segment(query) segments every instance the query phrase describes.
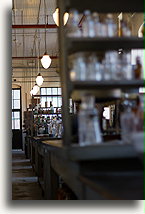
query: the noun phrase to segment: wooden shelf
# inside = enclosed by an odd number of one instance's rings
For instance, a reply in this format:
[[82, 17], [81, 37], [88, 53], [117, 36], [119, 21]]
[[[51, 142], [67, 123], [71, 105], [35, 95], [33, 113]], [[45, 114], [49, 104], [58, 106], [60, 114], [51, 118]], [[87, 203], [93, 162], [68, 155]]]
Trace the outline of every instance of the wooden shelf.
[[115, 140], [107, 142], [103, 142], [100, 144], [84, 146], [80, 146], [79, 144], [73, 144], [69, 147], [64, 147], [62, 143], [62, 140], [60, 139], [55, 140], [47, 139], [48, 140], [43, 140], [40, 142], [48, 151], [52, 150], [54, 151], [56, 155], [63, 157], [64, 159], [68, 159], [72, 161], [81, 161], [100, 160], [114, 159], [118, 159], [123, 158], [121, 159], [128, 158], [136, 158], [138, 155], [133, 146], [134, 145], [128, 144], [123, 144], [121, 140]]
[[119, 81], [112, 80], [108, 81], [76, 81], [72, 82], [72, 88], [73, 90], [77, 89], [78, 90], [92, 90], [96, 89], [94, 90], [101, 89], [105, 90], [108, 89], [133, 89], [141, 87], [145, 86], [144, 85], [144, 80], [121, 80]]
[[112, 141], [99, 144], [87, 146], [72, 145], [70, 149], [68, 149], [69, 154], [69, 158], [74, 161], [83, 161], [92, 160], [111, 159], [128, 158], [132, 158], [137, 157], [137, 154], [133, 146], [128, 144], [121, 144], [121, 141], [119, 140], [116, 140]]
[[111, 38], [105, 37], [87, 38], [83, 37], [85, 38], [80, 37], [82, 38], [67, 38], [68, 52], [70, 54], [81, 51], [88, 51], [107, 50], [113, 50], [124, 49], [128, 50], [133, 49], [143, 49], [144, 47], [144, 40], [143, 38], [133, 37], [115, 37]]
[[34, 113], [34, 115], [60, 115], [62, 113]]
[[144, 4], [143, 0], [133, 0], [135, 1], [129, 0], [121, 0], [123, 1], [109, 0], [105, 1], [105, 2], [101, 0], [90, 0], [92, 1], [85, 0], [81, 3], [77, 0], [66, 0], [66, 7], [69, 11], [70, 8], [75, 8], [81, 12], [82, 12], [87, 9], [92, 10], [90, 11], [105, 12], [103, 13], [110, 12], [143, 12], [144, 10]]

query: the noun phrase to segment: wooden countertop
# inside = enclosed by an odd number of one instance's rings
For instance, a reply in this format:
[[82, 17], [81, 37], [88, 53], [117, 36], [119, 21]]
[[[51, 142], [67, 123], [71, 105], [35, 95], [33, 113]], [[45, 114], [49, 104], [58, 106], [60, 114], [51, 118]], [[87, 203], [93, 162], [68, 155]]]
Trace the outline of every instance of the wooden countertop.
[[102, 143], [97, 145], [81, 146], [80, 147], [77, 143], [75, 146], [75, 144], [69, 147], [65, 147], [64, 148], [62, 139], [49, 139], [45, 140], [41, 140], [40, 143], [44, 146], [46, 146], [46, 149], [57, 153], [55, 154], [61, 156], [65, 155], [67, 159], [68, 158], [73, 161], [77, 161], [94, 160], [109, 159], [128, 158], [132, 158], [137, 157], [137, 153], [134, 148], [132, 144], [122, 144], [121, 141], [117, 140], [111, 141], [106, 143]]
[[46, 140], [42, 141], [42, 144], [48, 145], [56, 147], [63, 147], [62, 140], [60, 139], [55, 140], [54, 138], [54, 140], [50, 139], [51, 140]]

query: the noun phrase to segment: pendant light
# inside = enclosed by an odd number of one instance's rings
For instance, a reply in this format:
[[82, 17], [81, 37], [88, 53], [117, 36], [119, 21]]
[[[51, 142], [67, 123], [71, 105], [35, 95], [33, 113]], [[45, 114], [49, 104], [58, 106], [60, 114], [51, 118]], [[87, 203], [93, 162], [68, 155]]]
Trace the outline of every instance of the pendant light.
[[[56, 8], [55, 12], [53, 13], [53, 17], [54, 21], [58, 27], [59, 25], [59, 8]], [[63, 20], [65, 26], [67, 22], [69, 17], [69, 13], [66, 12], [64, 15]]]
[[44, 78], [42, 77], [40, 73], [39, 73], [36, 78], [36, 82], [39, 87], [43, 84], [43, 82]]
[[36, 82], [39, 87], [43, 84], [43, 82], [44, 78], [42, 76], [39, 71], [39, 63], [40, 49], [40, 41], [39, 39], [38, 48], [38, 74], [36, 78]]
[[46, 4], [45, 0], [44, 0], [44, 4], [45, 14], [45, 52], [41, 60], [42, 65], [45, 69], [49, 68], [49, 67], [51, 63], [51, 59], [49, 55], [47, 54], [46, 47]]
[[50, 64], [51, 64], [51, 59], [49, 55], [48, 56], [47, 52], [45, 52], [41, 60], [41, 62], [42, 66], [46, 69], [49, 68]]
[[36, 95], [37, 94], [39, 90], [39, 87], [36, 83], [33, 88], [33, 93], [32, 91], [33, 95]]
[[33, 87], [30, 92], [31, 97], [33, 94]]

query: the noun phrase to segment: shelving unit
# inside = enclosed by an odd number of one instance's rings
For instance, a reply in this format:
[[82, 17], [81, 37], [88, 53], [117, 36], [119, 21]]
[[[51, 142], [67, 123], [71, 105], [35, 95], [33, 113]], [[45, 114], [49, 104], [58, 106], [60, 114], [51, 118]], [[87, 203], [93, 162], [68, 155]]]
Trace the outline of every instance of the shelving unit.
[[115, 37], [111, 38], [105, 37], [98, 37], [94, 38], [67, 38], [66, 42], [67, 44], [67, 50], [69, 54], [70, 54], [81, 51], [85, 51], [110, 50], [115, 50], [124, 49], [128, 50], [133, 49], [142, 48], [144, 43], [144, 39], [143, 38], [133, 37]]
[[71, 54], [82, 51], [86, 52], [87, 51], [94, 51], [113, 50], [117, 50], [121, 49], [126, 50], [136, 49], [140, 49], [144, 48], [144, 39], [132, 36], [130, 37], [116, 37], [110, 38], [106, 37], [88, 38], [70, 38], [66, 36], [65, 31], [65, 27], [63, 27], [63, 15], [65, 11], [69, 11], [71, 9], [77, 9], [80, 13], [87, 9], [93, 12], [95, 11], [103, 13], [107, 13], [109, 12], [113, 13], [124, 12], [143, 12], [143, 0], [135, 1], [133, 2], [130, 0], [126, 2], [125, 0], [118, 2], [114, 0], [109, 0], [105, 3], [100, 0], [95, 1], [93, 0], [89, 1], [85, 0], [82, 4], [76, 0], [58, 0], [58, 6], [60, 9], [60, 19], [59, 36], [60, 56], [61, 74], [60, 72], [61, 77], [63, 100], [63, 113], [64, 135], [64, 140], [63, 142], [65, 146], [71, 146], [71, 124], [69, 112], [67, 108], [68, 104], [69, 97], [72, 95], [75, 90], [83, 90], [87, 91], [94, 90], [94, 91], [101, 90], [106, 90], [106, 99], [107, 97], [107, 90], [119, 89], [122, 90], [138, 89], [140, 87], [144, 86], [144, 80], [130, 80], [111, 81], [113, 80], [105, 81], [71, 81], [70, 78], [68, 66], [68, 56]]
[[143, 87], [144, 85], [144, 80], [129, 80], [131, 81], [126, 80], [114, 81], [116, 80], [112, 80], [108, 81], [76, 81], [72, 82], [72, 86], [74, 90], [75, 89], [86, 90], [87, 87], [87, 90], [91, 90], [93, 89], [95, 90], [100, 89], [104, 89], [105, 87], [105, 91], [107, 89], [133, 89], [137, 88], [138, 89], [139, 87]]
[[[144, 39], [135, 37], [116, 37], [110, 38], [106, 37], [100, 38], [68, 38], [66, 35], [66, 28], [63, 24], [63, 14], [71, 9], [76, 9], [81, 13], [87, 9], [93, 12], [109, 13], [132, 12], [143, 12], [143, 0], [136, 1], [132, 2], [131, 0], [128, 1], [124, 0], [119, 2], [114, 0], [103, 1], [101, 0], [93, 0], [89, 1], [85, 0], [81, 3], [77, 0], [58, 0], [57, 2], [60, 9], [59, 45], [60, 49], [60, 71], [62, 90], [62, 114], [64, 130], [64, 135], [62, 141], [62, 145], [59, 149], [54, 146], [49, 150], [54, 152], [54, 157], [52, 157], [52, 166], [57, 173], [62, 176], [64, 180], [76, 194], [79, 199], [134, 199], [136, 198], [143, 199], [143, 168], [137, 153], [132, 145], [125, 145], [124, 143], [117, 140], [112, 140], [112, 142], [103, 142], [99, 145], [91, 145], [82, 147], [72, 142], [72, 122], [68, 108], [69, 104], [69, 98], [75, 93], [81, 92], [85, 93], [87, 92], [94, 93], [99, 102], [102, 99], [108, 101], [108, 99], [114, 99], [114, 97], [109, 97], [109, 93], [114, 90], [123, 91], [137, 91], [140, 87], [144, 86], [144, 80], [123, 80], [117, 81], [113, 80], [105, 81], [71, 81], [68, 67], [68, 59], [70, 55], [79, 52], [113, 50], [124, 49], [122, 50], [140, 49], [144, 49]], [[137, 185], [137, 189], [133, 187]], [[67, 158], [67, 164], [65, 158]], [[71, 173], [70, 170], [70, 165], [71, 167]]]

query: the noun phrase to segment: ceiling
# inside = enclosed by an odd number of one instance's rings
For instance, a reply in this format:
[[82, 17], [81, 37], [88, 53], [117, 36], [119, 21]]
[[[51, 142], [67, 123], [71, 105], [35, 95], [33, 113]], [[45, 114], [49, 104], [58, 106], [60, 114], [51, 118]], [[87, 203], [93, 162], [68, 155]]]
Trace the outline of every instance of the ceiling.
[[[22, 77], [24, 72], [30, 73], [27, 76], [33, 76], [38, 70], [38, 56], [42, 56], [45, 51], [45, 24], [49, 24], [51, 28], [46, 28], [46, 46], [48, 54], [52, 57], [52, 61], [51, 65], [49, 69], [45, 70], [50, 76], [58, 76], [58, 47], [57, 28], [53, 20], [52, 15], [56, 8], [56, 4], [55, 0], [12, 0], [12, 68], [13, 80], [15, 79], [20, 80], [20, 77]], [[41, 64], [39, 61], [40, 67], [40, 71], [45, 71], [41, 66]], [[29, 29], [27, 25], [33, 25]], [[43, 28], [39, 28], [40, 25], [43, 25]], [[35, 25], [35, 28], [32, 27]]]
[[[58, 48], [58, 44], [57, 27], [54, 22], [52, 15], [56, 8], [56, 0], [12, 0], [12, 77], [12, 81], [16, 80], [18, 82], [29, 82], [33, 80], [35, 83], [35, 78], [38, 73], [38, 56], [42, 56], [45, 51], [45, 29], [46, 31], [46, 43], [47, 53], [52, 57], [52, 61], [51, 66], [47, 70], [43, 69], [39, 59], [40, 70], [43, 76], [45, 76], [45, 81], [59, 82], [60, 80], [58, 72], [59, 70], [58, 54], [59, 56]], [[143, 14], [127, 14], [126, 19], [131, 17], [132, 21], [133, 29], [133, 33], [136, 34], [137, 30], [142, 22], [143, 18]], [[46, 23], [50, 28], [44, 28]], [[114, 20], [117, 21], [117, 13]], [[82, 17], [79, 18], [82, 20]]]

